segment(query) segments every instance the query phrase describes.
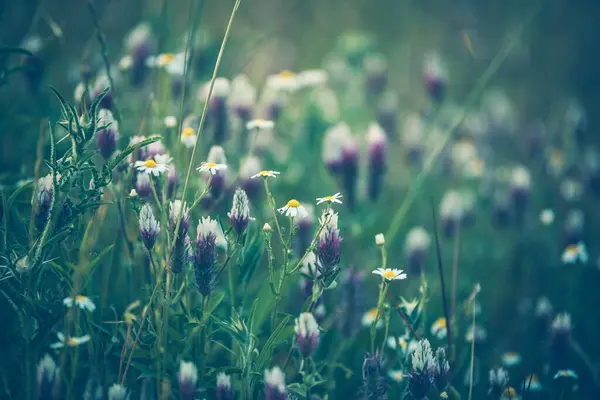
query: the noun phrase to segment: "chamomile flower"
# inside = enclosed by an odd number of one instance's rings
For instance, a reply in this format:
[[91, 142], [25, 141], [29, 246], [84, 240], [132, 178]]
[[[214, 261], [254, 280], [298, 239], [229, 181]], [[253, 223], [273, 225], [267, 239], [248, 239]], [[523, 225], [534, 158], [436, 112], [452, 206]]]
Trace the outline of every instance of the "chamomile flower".
[[333, 203], [337, 203], [342, 204], [342, 201], [340, 200], [343, 196], [338, 192], [333, 195], [327, 196], [321, 198], [317, 198], [317, 205], [321, 204], [326, 202], [331, 204]]
[[219, 164], [212, 162], [203, 162], [197, 170], [201, 172], [208, 172], [212, 175], [216, 175], [217, 171], [227, 169], [227, 165], [223, 164]]
[[576, 372], [572, 370], [568, 369], [566, 370], [561, 370], [557, 371], [555, 375], [554, 374], [554, 379], [567, 378], [574, 379], [578, 379], [578, 376]]
[[300, 202], [294, 199], [290, 199], [284, 207], [278, 209], [279, 212], [284, 215], [293, 218], [297, 217], [304, 218], [308, 215], [306, 209], [302, 206]]
[[160, 161], [167, 161], [161, 158], [158, 161], [155, 156], [155, 159], [149, 159], [145, 161], [136, 161], [134, 165], [136, 169], [143, 173], [150, 175], [158, 176], [164, 172], [168, 171], [168, 164], [159, 162]]
[[447, 333], [447, 322], [445, 318], [443, 317], [439, 317], [441, 318], [436, 319], [432, 325], [431, 328], [431, 334], [435, 336], [440, 340], [444, 339], [446, 337]]
[[77, 305], [80, 309], [85, 310], [92, 312], [96, 309], [96, 307], [92, 300], [85, 296], [78, 295], [74, 297], [76, 298], [68, 297], [63, 300], [63, 304], [69, 308], [73, 306], [73, 304]]
[[262, 170], [256, 174], [251, 176], [251, 179], [254, 179], [259, 177], [266, 178], [273, 177], [271, 178], [276, 178], [280, 173], [280, 172], [272, 170]]
[[79, 337], [72, 337], [66, 338], [64, 334], [58, 331], [57, 336], [59, 341], [50, 345], [51, 348], [56, 349], [62, 348], [66, 345], [72, 347], [78, 346], [87, 342], [91, 339], [90, 335], [86, 335]]
[[261, 119], [253, 119], [255, 120], [251, 120], [246, 123], [246, 127], [248, 130], [259, 129], [272, 129], [274, 126], [274, 121]]
[[187, 148], [193, 148], [195, 144], [196, 140], [196, 133], [194, 129], [190, 127], [187, 127], [182, 130], [180, 141]]
[[519, 353], [513, 352], [507, 352], [502, 355], [501, 360], [503, 366], [507, 368], [515, 366], [521, 363], [521, 357]]
[[562, 254], [561, 259], [563, 263], [568, 264], [573, 264], [579, 262], [586, 264], [588, 260], [588, 254], [584, 243], [581, 242], [577, 244], [572, 244], [566, 247]]
[[388, 373], [388, 375], [391, 379], [397, 383], [401, 383], [404, 378], [404, 374], [402, 370], [390, 370]]
[[300, 88], [300, 80], [298, 79], [298, 75], [291, 71], [287, 70], [284, 70], [276, 74], [268, 77], [266, 83], [267, 88], [279, 92], [293, 92]]
[[[378, 316], [378, 310], [375, 306], [375, 308], [372, 308], [363, 314], [361, 321], [363, 326], [366, 327], [370, 327]], [[379, 316], [378, 321], [375, 328], [379, 328], [383, 327], [384, 323], [381, 317], [382, 316]]]
[[533, 392], [537, 392], [542, 390], [542, 385], [539, 380], [538, 376], [534, 374], [526, 376], [523, 386], [524, 387], [526, 391]]
[[186, 60], [186, 56], [184, 52], [179, 53], [165, 53], [149, 57], [146, 61], [146, 66], [151, 67], [161, 68], [171, 75], [183, 75], [185, 67]]
[[377, 268], [373, 273], [374, 274], [379, 275], [384, 279], [388, 281], [406, 279], [407, 275], [402, 271], [404, 270], [387, 268], [385, 269], [381, 268]]

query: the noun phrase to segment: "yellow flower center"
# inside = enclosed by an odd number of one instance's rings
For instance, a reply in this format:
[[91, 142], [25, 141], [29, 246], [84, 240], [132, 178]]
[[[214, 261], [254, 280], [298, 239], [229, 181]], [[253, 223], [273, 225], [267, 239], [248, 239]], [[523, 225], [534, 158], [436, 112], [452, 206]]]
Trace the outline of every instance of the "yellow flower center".
[[531, 381], [532, 384], [537, 383], [538, 383], [539, 379], [538, 379], [537, 375], [533, 374], [535, 375], [530, 375], [526, 377], [525, 382], [527, 382]]
[[367, 313], [367, 314], [370, 318], [374, 320], [377, 317], [378, 313], [378, 308], [371, 308]]
[[261, 176], [265, 176], [270, 175], [270, 172], [267, 170], [263, 170], [259, 172], [260, 177]]
[[287, 207], [292, 208], [298, 208], [300, 207], [300, 203], [297, 200], [293, 199], [289, 201], [288, 200]]
[[295, 75], [295, 73], [289, 70], [284, 70], [280, 72], [279, 75], [280, 78], [289, 79], [293, 78]]
[[205, 163], [206, 166], [210, 168], [214, 168], [218, 165], [215, 163]]
[[398, 382], [401, 382], [403, 379], [403, 373], [398, 371], [393, 373], [393, 379]]
[[144, 161], [144, 166], [147, 168], [155, 168], [157, 167], [157, 163], [153, 160], [151, 159]]
[[396, 276], [395, 272], [392, 271], [392, 270], [388, 270], [383, 273], [383, 277], [390, 280], [395, 278]]
[[434, 326], [438, 329], [446, 328], [447, 326], [446, 319], [442, 317], [443, 318], [439, 318], [434, 322]]
[[86, 297], [81, 295], [77, 295], [75, 298], [76, 301], [81, 302], [86, 300]]
[[166, 66], [170, 64], [176, 57], [177, 56], [173, 53], [166, 53], [159, 56], [158, 63], [161, 66]]
[[517, 392], [516, 394], [516, 390], [512, 387], [507, 387], [509, 388], [506, 388], [503, 394], [503, 396], [510, 398], [516, 398]]
[[193, 128], [188, 127], [183, 130], [182, 135], [184, 137], [191, 137], [195, 136], [195, 132]]
[[67, 344], [71, 346], [77, 346], [78, 344], [77, 340], [74, 338], [71, 338], [67, 339]]
[[567, 254], [572, 255], [574, 255], [578, 253], [578, 246], [576, 245], [569, 245], [566, 249]]

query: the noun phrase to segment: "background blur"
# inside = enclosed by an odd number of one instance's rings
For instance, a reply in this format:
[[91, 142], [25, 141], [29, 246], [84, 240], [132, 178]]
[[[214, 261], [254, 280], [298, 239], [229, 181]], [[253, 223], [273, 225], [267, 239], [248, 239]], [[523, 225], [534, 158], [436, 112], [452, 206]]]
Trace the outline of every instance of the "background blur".
[[[232, 41], [223, 70], [232, 73], [244, 71], [254, 79], [259, 79], [284, 67], [304, 68], [320, 66], [323, 57], [343, 32], [359, 31], [371, 34], [382, 53], [388, 57], [392, 69], [390, 76], [392, 86], [397, 88], [402, 105], [409, 107], [420, 100], [422, 54], [431, 49], [446, 53], [451, 72], [450, 93], [457, 100], [467, 92], [510, 32], [532, 12], [539, 11], [533, 23], [528, 26], [508, 61], [494, 79], [493, 83], [502, 85], [523, 111], [546, 118], [555, 112], [562, 99], [578, 96], [587, 110], [597, 109], [600, 104], [600, 86], [598, 76], [600, 60], [596, 47], [600, 29], [597, 23], [600, 6], [596, 0], [525, 0], [393, 0], [245, 0], [242, 4], [234, 25]], [[44, 44], [41, 54], [44, 68], [40, 99], [24, 92], [22, 86], [12, 82], [1, 89], [0, 140], [2, 151], [0, 169], [19, 169], [21, 163], [30, 159], [39, 127], [38, 115], [48, 115], [46, 84], [52, 84], [62, 91], [72, 92], [79, 76], [79, 65], [82, 60], [98, 59], [99, 51], [86, 1], [70, 0], [4, 0], [0, 6], [0, 44], [12, 46], [21, 45], [26, 37], [39, 36]], [[110, 60], [118, 62], [124, 35], [138, 22], [147, 20], [166, 32], [165, 50], [179, 45], [178, 40], [188, 27], [189, 1], [185, 0], [158, 0], [131, 0], [123, 1], [95, 0], [95, 5], [107, 40]], [[205, 0], [201, 24], [215, 41], [223, 34], [232, 2]], [[473, 54], [467, 49], [465, 36], [472, 46]], [[592, 119], [591, 132], [597, 127]]]

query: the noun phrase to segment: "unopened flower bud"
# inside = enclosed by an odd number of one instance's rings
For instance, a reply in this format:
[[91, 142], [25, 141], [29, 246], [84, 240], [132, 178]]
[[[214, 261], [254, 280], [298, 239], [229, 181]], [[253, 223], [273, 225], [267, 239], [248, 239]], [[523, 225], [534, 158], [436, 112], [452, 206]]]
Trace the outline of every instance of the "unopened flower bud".
[[571, 336], [572, 328], [570, 315], [567, 313], [562, 313], [557, 315], [551, 325], [551, 332], [549, 346], [551, 363], [553, 370], [567, 369], [569, 360], [569, 352], [571, 345]]
[[185, 203], [182, 204], [181, 200], [174, 200], [169, 203], [169, 231], [172, 236], [175, 231], [177, 225], [180, 217], [181, 221], [179, 224], [179, 232], [178, 236], [185, 236], [189, 228], [190, 220], [189, 209]]
[[266, 386], [265, 391], [265, 400], [287, 400], [287, 390], [285, 382], [285, 376], [279, 367], [275, 366], [270, 370], [265, 370], [265, 382]]
[[333, 282], [339, 271], [338, 265], [340, 261], [340, 246], [342, 239], [339, 234], [338, 223], [338, 214], [333, 212], [331, 209], [326, 209], [319, 220], [320, 224], [323, 228], [319, 236], [317, 247], [317, 253], [319, 261], [319, 271], [323, 277], [327, 285]]
[[98, 124], [99, 127], [104, 127], [96, 132], [98, 149], [100, 153], [105, 160], [109, 159], [116, 149], [117, 142], [119, 135], [118, 123], [114, 118], [111, 112], [105, 109], [101, 109], [98, 114], [99, 119]]
[[216, 396], [217, 400], [234, 400], [234, 395], [231, 383], [231, 377], [222, 372], [217, 375], [217, 379]]
[[199, 222], [197, 229], [196, 249], [194, 255], [194, 268], [197, 288], [203, 296], [208, 296], [212, 291], [216, 283], [215, 249], [217, 240], [220, 230], [216, 221], [208, 217], [203, 217]]
[[434, 53], [431, 53], [426, 56], [424, 65], [423, 78], [426, 91], [431, 99], [436, 102], [441, 102], [444, 98], [447, 84], [448, 74], [446, 68], [438, 54]]
[[160, 223], [156, 219], [153, 212], [152, 207], [146, 203], [142, 208], [140, 212], [139, 222], [140, 232], [142, 239], [142, 241], [147, 249], [151, 251], [156, 241], [160, 231]]
[[297, 341], [298, 350], [303, 358], [309, 357], [311, 355], [317, 350], [320, 338], [320, 334], [319, 327], [314, 317], [311, 313], [301, 313], [295, 322], [295, 330]]
[[43, 230], [50, 215], [53, 192], [53, 179], [51, 174], [50, 174], [37, 180], [35, 194], [36, 198], [35, 207], [35, 222], [36, 226], [39, 231]]
[[374, 202], [379, 198], [383, 185], [384, 173], [386, 169], [387, 136], [379, 124], [371, 124], [368, 129], [367, 138], [368, 147], [369, 167], [368, 192], [370, 200]]
[[375, 242], [377, 246], [384, 246], [385, 244], [385, 238], [383, 233], [380, 233], [375, 236]]
[[198, 377], [198, 373], [197, 368], [193, 362], [187, 362], [181, 361], [179, 371], [177, 376], [178, 380], [180, 396], [180, 400], [192, 400], [196, 398], [197, 383]]
[[150, 175], [145, 173], [138, 173], [136, 177], [136, 191], [140, 198], [148, 198], [152, 196], [152, 191], [150, 179], [151, 179]]
[[243, 235], [248, 225], [250, 217], [249, 213], [250, 213], [248, 197], [243, 189], [239, 188], [235, 191], [233, 198], [233, 202], [231, 211], [228, 214], [230, 221], [231, 226], [234, 232], [239, 236]]

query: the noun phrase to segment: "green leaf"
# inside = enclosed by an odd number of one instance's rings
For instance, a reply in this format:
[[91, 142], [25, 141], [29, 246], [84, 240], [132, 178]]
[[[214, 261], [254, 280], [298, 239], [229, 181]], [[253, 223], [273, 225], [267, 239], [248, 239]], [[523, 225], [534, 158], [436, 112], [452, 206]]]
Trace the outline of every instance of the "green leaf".
[[261, 235], [256, 235], [253, 239], [250, 244], [246, 245], [243, 250], [241, 256], [243, 261], [240, 266], [241, 278], [242, 282], [246, 284], [251, 281], [258, 265], [264, 252], [264, 243]]
[[51, 86], [50, 85], [50, 89], [58, 100], [60, 104], [61, 108], [62, 115], [64, 119], [69, 121], [69, 125], [66, 129], [70, 132], [71, 120], [72, 116], [70, 114], [69, 110], [68, 103], [64, 97], [62, 96], [58, 90]]
[[305, 399], [307, 390], [305, 385], [303, 384], [297, 383], [294, 383], [287, 385], [287, 389], [295, 394], [301, 398]]
[[147, 145], [161, 140], [161, 137], [157, 136], [154, 136], [133, 145], [130, 145], [122, 151], [115, 156], [108, 164], [108, 169], [112, 171], [112, 170], [128, 156], [134, 152]]
[[224, 298], [225, 296], [225, 292], [220, 291], [222, 292], [217, 292], [212, 295], [211, 296], [208, 303], [206, 312], [212, 314], [215, 309], [217, 308]]
[[290, 317], [285, 317], [273, 332], [263, 347], [257, 360], [257, 364], [256, 371], [263, 371], [265, 368], [267, 363], [271, 358], [273, 352], [277, 344], [285, 340], [283, 333], [287, 325], [290, 320]]
[[115, 244], [111, 244], [103, 250], [92, 260], [88, 263], [86, 267], [85, 274], [87, 274], [91, 272], [96, 266], [102, 258], [106, 255], [113, 249], [114, 245]]
[[274, 305], [275, 298], [272, 293], [269, 285], [264, 285], [259, 293], [257, 300], [257, 305], [256, 310], [253, 314], [253, 328], [251, 332], [255, 335], [260, 329], [266, 320], [273, 309]]

